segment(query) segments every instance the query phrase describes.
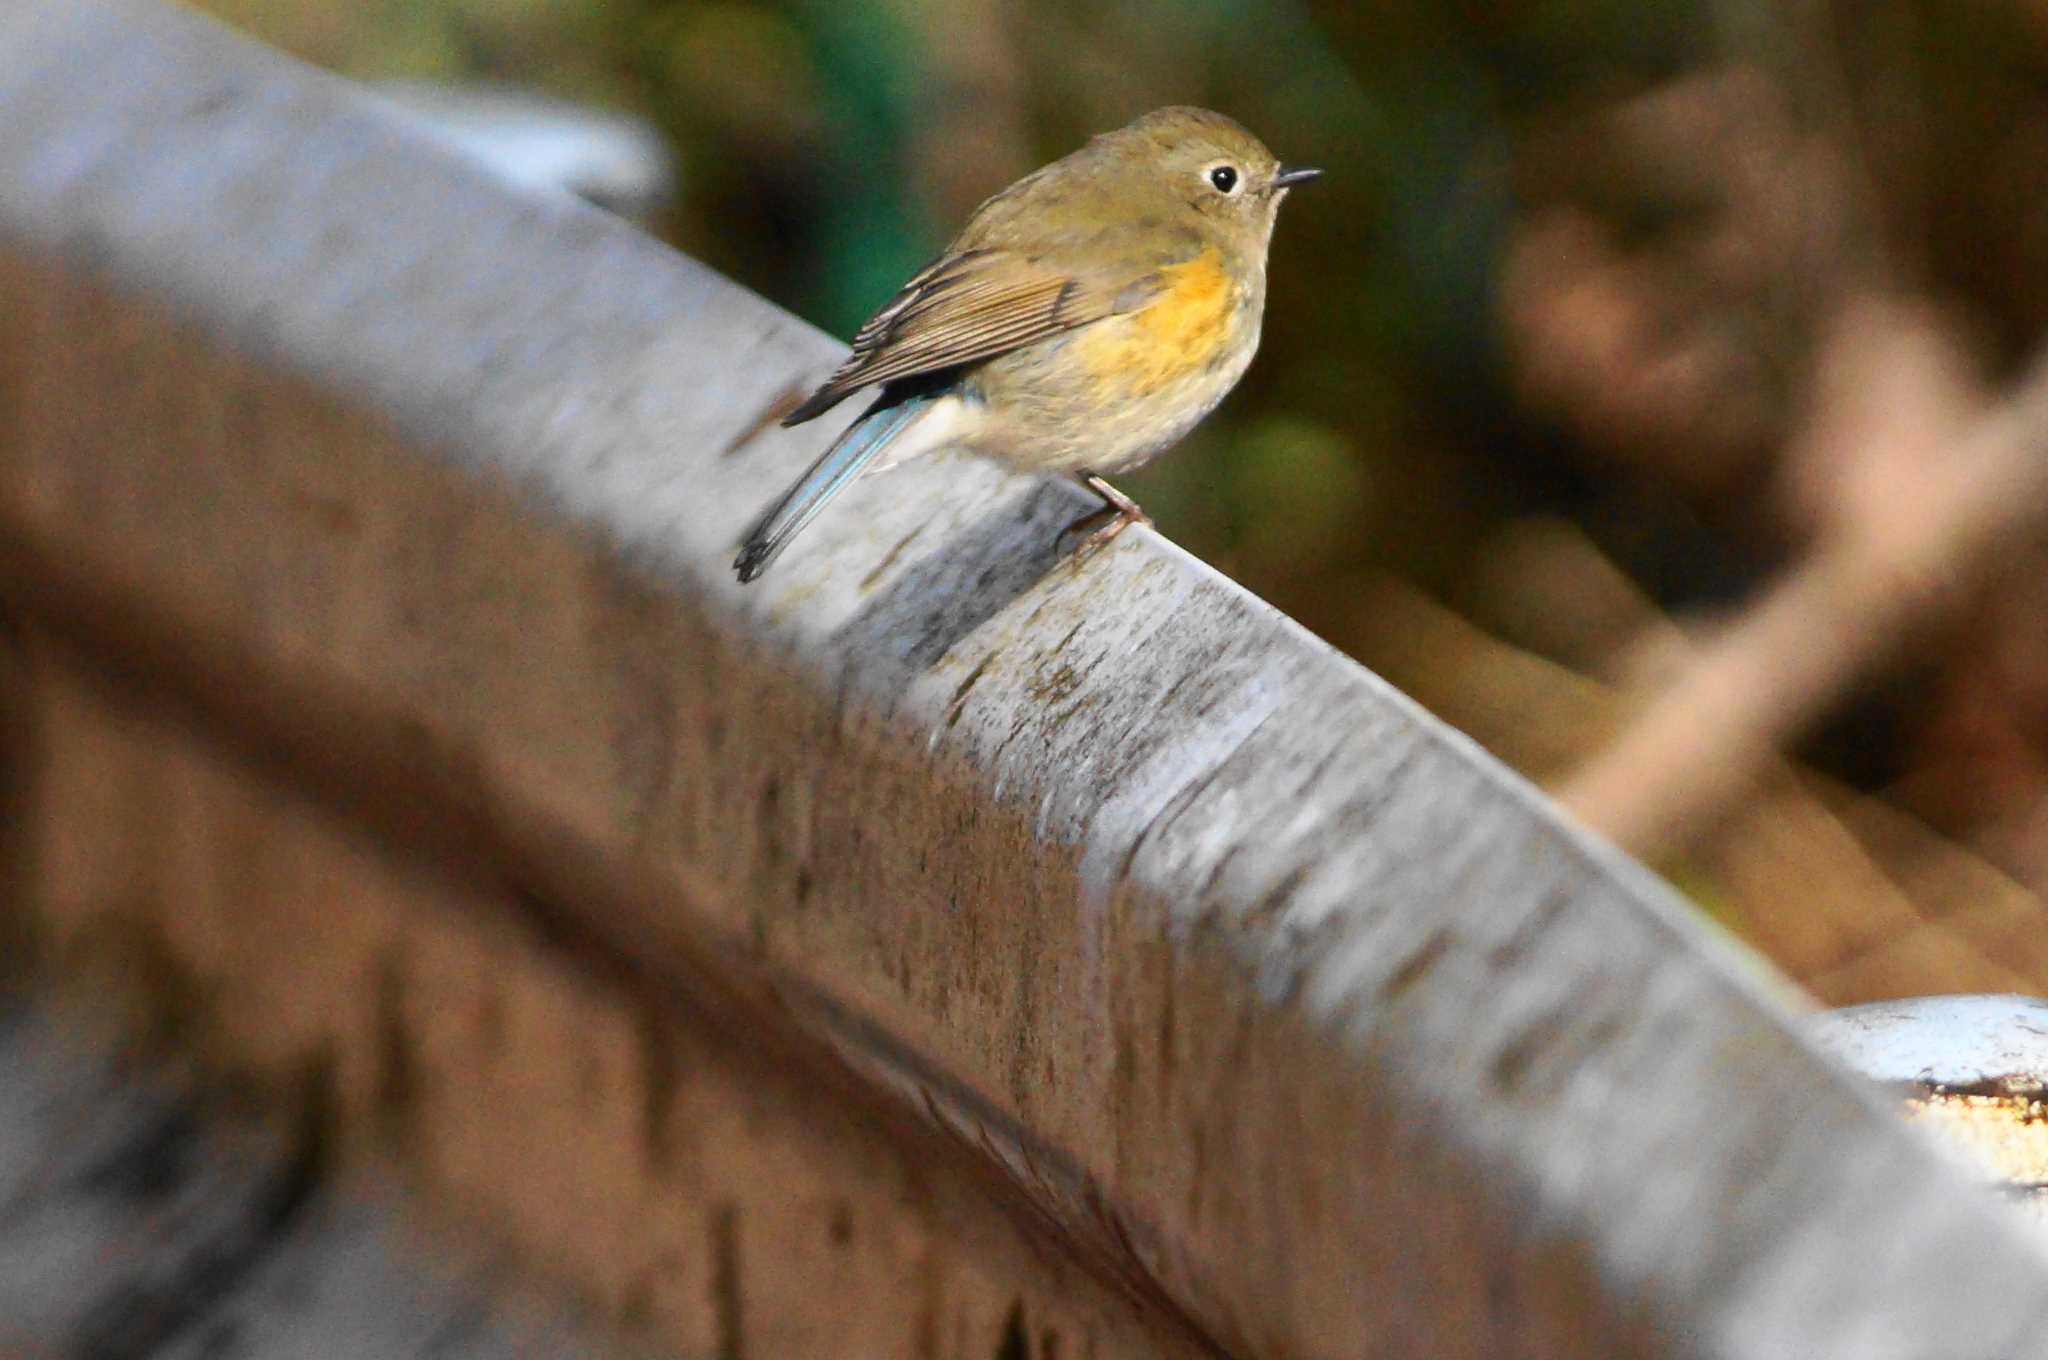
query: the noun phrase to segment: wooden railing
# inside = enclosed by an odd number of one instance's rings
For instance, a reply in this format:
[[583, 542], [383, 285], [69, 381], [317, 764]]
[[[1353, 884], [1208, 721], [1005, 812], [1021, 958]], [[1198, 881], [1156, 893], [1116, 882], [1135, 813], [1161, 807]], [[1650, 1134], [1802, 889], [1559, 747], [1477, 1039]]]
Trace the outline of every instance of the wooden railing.
[[2030, 1352], [2048, 1315], [2048, 1272], [2036, 1243], [1800, 1039], [1788, 988], [1468, 742], [1205, 566], [1145, 532], [1078, 564], [1055, 541], [1081, 498], [967, 459], [900, 471], [858, 489], [758, 586], [739, 588], [727, 565], [746, 520], [830, 432], [771, 419], [839, 354], [830, 340], [595, 209], [506, 189], [353, 91], [175, 9], [92, 0], [13, 0], [0, 17], [0, 577], [16, 641], [4, 687], [11, 798], [8, 930], [45, 973], [244, 1074], [322, 1087], [338, 1147], [404, 1164], [419, 1182], [686, 1355], [2011, 1356]]

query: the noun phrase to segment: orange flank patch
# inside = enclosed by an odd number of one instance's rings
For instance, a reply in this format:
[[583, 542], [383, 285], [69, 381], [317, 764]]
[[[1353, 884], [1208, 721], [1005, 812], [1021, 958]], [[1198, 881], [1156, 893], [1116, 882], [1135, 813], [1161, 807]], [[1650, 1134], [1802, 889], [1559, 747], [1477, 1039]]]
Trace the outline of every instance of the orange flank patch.
[[1227, 343], [1236, 306], [1235, 290], [1217, 249], [1211, 247], [1193, 260], [1161, 270], [1167, 283], [1154, 299], [1119, 325], [1090, 327], [1084, 333], [1082, 359], [1100, 387], [1125, 395], [1145, 395], [1199, 374]]

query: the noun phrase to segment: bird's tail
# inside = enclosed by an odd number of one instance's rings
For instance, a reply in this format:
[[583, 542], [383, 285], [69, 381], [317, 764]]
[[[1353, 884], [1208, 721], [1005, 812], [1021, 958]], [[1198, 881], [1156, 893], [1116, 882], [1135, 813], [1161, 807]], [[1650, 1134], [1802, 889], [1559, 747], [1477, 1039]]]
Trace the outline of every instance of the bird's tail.
[[841, 491], [852, 482], [897, 437], [932, 409], [933, 397], [919, 395], [896, 399], [886, 394], [850, 426], [753, 526], [733, 565], [742, 584], [758, 578], [789, 543]]

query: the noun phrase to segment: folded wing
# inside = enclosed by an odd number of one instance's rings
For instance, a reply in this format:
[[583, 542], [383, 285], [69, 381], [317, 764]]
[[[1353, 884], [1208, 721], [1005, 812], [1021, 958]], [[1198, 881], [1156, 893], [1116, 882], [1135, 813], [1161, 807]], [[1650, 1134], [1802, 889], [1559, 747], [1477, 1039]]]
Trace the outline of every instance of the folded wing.
[[782, 421], [791, 426], [816, 417], [861, 387], [943, 370], [991, 357], [1129, 308], [1131, 290], [1100, 286], [1004, 250], [976, 249], [945, 255], [922, 270], [853, 337], [851, 355], [815, 393]]

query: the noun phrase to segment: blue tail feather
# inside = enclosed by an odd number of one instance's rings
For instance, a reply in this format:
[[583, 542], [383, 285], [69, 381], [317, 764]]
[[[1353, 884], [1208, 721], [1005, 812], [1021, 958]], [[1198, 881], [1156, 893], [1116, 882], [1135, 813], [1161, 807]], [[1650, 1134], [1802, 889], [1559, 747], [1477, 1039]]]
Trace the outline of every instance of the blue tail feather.
[[929, 408], [934, 398], [921, 395], [892, 400], [887, 394], [858, 418], [758, 521], [750, 531], [733, 565], [742, 584], [760, 576], [793, 538], [891, 442]]

